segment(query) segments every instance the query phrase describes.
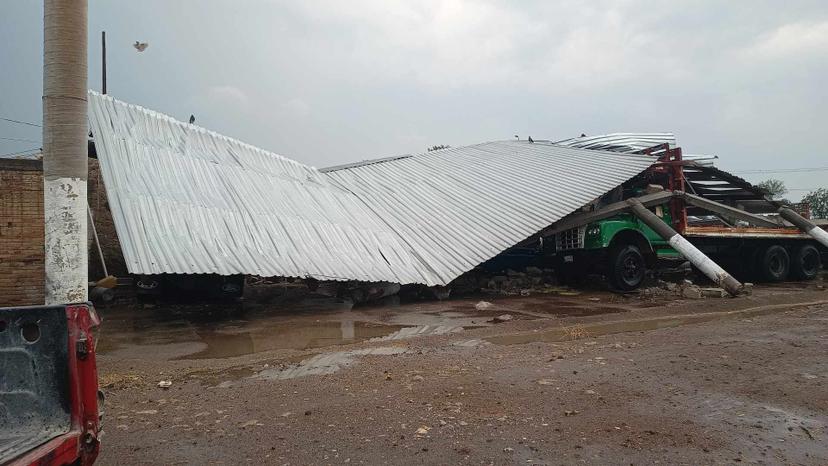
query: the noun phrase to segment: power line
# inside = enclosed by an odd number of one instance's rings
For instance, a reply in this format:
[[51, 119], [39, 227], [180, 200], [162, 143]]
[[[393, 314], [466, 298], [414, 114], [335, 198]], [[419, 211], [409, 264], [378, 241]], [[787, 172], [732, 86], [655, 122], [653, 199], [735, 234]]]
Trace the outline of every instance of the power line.
[[17, 141], [22, 142], [39, 143], [42, 141], [20, 138], [19, 138], [0, 137], [0, 140]]
[[762, 174], [785, 173], [796, 173], [816, 171], [824, 171], [828, 170], [828, 167], [824, 166], [822, 167], [811, 167], [780, 169], [761, 169], [753, 170], [735, 171], [732, 173], [739, 174]]
[[42, 125], [37, 124], [19, 120], [12, 119], [8, 118], [0, 117], [0, 120], [8, 121], [9, 122], [21, 124], [36, 127], [42, 127]]

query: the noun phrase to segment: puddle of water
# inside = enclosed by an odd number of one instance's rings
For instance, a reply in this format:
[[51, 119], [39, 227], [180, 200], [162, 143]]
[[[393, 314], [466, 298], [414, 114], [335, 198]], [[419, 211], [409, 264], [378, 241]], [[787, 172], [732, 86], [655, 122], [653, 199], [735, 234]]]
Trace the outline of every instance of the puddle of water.
[[395, 355], [405, 353], [408, 349], [401, 347], [377, 347], [364, 349], [320, 354], [304, 360], [295, 365], [284, 369], [278, 368], [266, 369], [252, 376], [253, 379], [272, 380], [284, 380], [313, 375], [322, 375], [331, 374], [356, 363], [357, 359], [362, 356], [373, 355]]
[[196, 331], [199, 341], [207, 347], [196, 353], [184, 356], [177, 359], [211, 359], [232, 357], [279, 349], [295, 349], [302, 350], [354, 343], [390, 335], [398, 332], [405, 327], [398, 325], [387, 325], [350, 321], [328, 322], [285, 322], [244, 332], [229, 331]]

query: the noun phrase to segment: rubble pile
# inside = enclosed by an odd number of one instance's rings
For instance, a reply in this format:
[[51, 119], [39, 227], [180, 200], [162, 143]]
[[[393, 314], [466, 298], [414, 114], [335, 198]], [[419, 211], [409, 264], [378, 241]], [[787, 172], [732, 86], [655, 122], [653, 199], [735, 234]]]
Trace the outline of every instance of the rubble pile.
[[506, 270], [504, 274], [494, 275], [485, 275], [478, 277], [477, 283], [481, 292], [489, 294], [504, 296], [528, 296], [532, 294], [543, 293], [549, 293], [559, 291], [556, 278], [553, 270], [548, 268], [541, 269], [541, 268], [530, 266], [521, 271], [517, 271], [510, 269]]
[[[717, 287], [701, 287], [695, 284], [691, 280], [685, 279], [679, 282], [670, 282], [662, 280], [658, 280], [655, 286], [644, 288], [640, 290], [640, 295], [644, 298], [669, 297], [680, 297], [688, 299], [715, 298], [723, 298], [729, 295], [724, 289]], [[752, 286], [750, 283], [745, 283], [745, 292], [749, 294]]]

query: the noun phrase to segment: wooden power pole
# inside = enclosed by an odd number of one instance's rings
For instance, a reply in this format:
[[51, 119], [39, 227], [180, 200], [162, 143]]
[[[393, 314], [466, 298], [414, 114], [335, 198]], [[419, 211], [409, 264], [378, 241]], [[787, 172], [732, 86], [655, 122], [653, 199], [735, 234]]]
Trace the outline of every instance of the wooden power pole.
[[43, 125], [43, 157], [45, 236], [45, 302], [49, 304], [84, 302], [88, 299], [87, 201], [87, 0], [44, 0]]

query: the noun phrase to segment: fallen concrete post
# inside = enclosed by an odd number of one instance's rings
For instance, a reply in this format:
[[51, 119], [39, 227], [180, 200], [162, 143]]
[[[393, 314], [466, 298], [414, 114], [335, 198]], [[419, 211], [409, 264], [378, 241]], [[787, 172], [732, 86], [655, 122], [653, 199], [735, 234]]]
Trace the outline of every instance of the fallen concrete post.
[[783, 207], [778, 210], [780, 216], [805, 232], [823, 245], [828, 247], [828, 232], [801, 216], [790, 208]]
[[637, 198], [631, 198], [626, 201], [634, 215], [641, 220], [663, 238], [677, 251], [685, 257], [704, 274], [733, 296], [739, 295], [742, 291], [743, 285], [673, 229], [645, 207]]

